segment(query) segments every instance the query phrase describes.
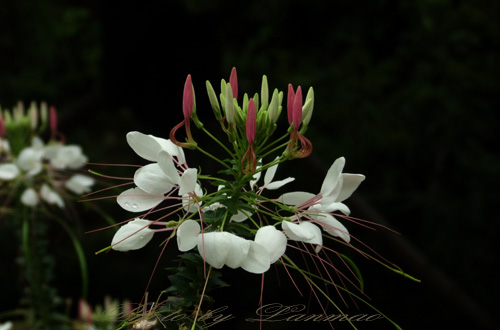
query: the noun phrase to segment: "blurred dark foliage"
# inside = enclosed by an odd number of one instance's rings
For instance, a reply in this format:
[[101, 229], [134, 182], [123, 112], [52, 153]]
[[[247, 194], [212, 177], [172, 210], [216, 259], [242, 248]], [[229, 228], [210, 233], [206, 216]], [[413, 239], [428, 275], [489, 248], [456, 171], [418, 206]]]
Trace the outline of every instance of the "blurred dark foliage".
[[[496, 1], [423, 0], [419, 1], [269, 1], [259, 0], [244, 4], [228, 0], [144, 2], [116, 1], [1, 1], [0, 8], [0, 105], [8, 109], [17, 101], [45, 100], [59, 108], [62, 130], [72, 142], [81, 144], [92, 161], [111, 163], [140, 163], [124, 141], [126, 132], [133, 130], [167, 137], [171, 127], [181, 121], [181, 99], [183, 82], [188, 72], [193, 76], [200, 118], [206, 122], [213, 118], [205, 96], [204, 80], [210, 80], [214, 86], [236, 65], [242, 91], [259, 92], [261, 75], [266, 73], [271, 88], [285, 90], [288, 83], [315, 87], [316, 103], [308, 135], [314, 146], [314, 156], [292, 167], [283, 166], [281, 175], [298, 178], [291, 188], [318, 191], [327, 168], [339, 155], [347, 158], [346, 172], [366, 174], [367, 178], [357, 193], [363, 201], [353, 201], [353, 216], [377, 214], [402, 236], [360, 230], [359, 238], [424, 282], [417, 284], [386, 272], [383, 268], [361, 261], [372, 301], [405, 329], [418, 329], [432, 325], [446, 327], [459, 323], [468, 328], [494, 328], [496, 296], [500, 293], [497, 266], [499, 224], [496, 213], [499, 200], [500, 159], [495, 142], [498, 131], [499, 88], [500, 4]], [[85, 235], [91, 267], [97, 268], [91, 282], [95, 289], [91, 296], [97, 300], [107, 293], [123, 298], [141, 294], [154, 262], [138, 261], [158, 255], [158, 247], [150, 245], [148, 250], [119, 256], [115, 253], [93, 256], [94, 252], [108, 243], [110, 231]], [[94, 216], [83, 219], [89, 231], [106, 224]], [[119, 222], [128, 216], [111, 203], [105, 205]], [[107, 167], [98, 169], [113, 176], [119, 170]], [[355, 236], [359, 227], [348, 224]], [[358, 327], [373, 329], [374, 323]]]

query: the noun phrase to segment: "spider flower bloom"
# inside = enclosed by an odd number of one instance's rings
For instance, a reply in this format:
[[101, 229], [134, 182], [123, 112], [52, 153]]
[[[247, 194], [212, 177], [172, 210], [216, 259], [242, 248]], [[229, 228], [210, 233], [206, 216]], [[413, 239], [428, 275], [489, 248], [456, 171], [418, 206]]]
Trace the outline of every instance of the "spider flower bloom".
[[[192, 83], [191, 75], [188, 75], [184, 85], [183, 98], [183, 110], [184, 120], [173, 128], [170, 133], [170, 140], [177, 145], [181, 147], [192, 149], [196, 149], [197, 144], [192, 137], [190, 128], [191, 118], [194, 116], [195, 112], [194, 113], [195, 106], [194, 91]], [[179, 142], [175, 137], [177, 130], [184, 125], [185, 127], [187, 138], [187, 142]]]
[[300, 85], [294, 93], [293, 86], [289, 83], [287, 99], [287, 112], [289, 125], [292, 126], [292, 131], [290, 135], [290, 141], [286, 150], [285, 151], [285, 155], [289, 158], [304, 158], [310, 155], [312, 151], [312, 143], [299, 132], [300, 125], [302, 121], [302, 91]]
[[248, 105], [246, 121], [246, 135], [248, 143], [248, 148], [241, 161], [241, 165], [243, 173], [254, 173], [256, 169], [257, 163], [255, 153], [253, 149], [253, 145], [255, 140], [257, 130], [256, 127], [256, 113], [254, 101], [253, 99], [250, 99]]
[[[284, 194], [278, 199], [285, 204], [298, 206], [298, 208], [307, 207], [305, 210], [299, 210], [299, 218], [304, 217], [317, 224], [333, 236], [339, 237], [347, 242], [351, 241], [348, 231], [345, 226], [336, 219], [331, 213], [337, 211], [339, 211], [348, 216], [351, 210], [342, 202], [350, 197], [364, 179], [364, 175], [359, 174], [341, 173], [345, 164], [345, 158], [340, 156], [332, 165], [326, 175], [319, 194], [314, 194], [306, 192], [290, 192]], [[288, 234], [295, 228], [288, 228], [288, 230], [284, 227], [285, 232]], [[308, 239], [313, 239], [304, 236], [303, 239], [295, 239], [297, 240], [308, 241]], [[301, 225], [305, 224], [302, 221]]]

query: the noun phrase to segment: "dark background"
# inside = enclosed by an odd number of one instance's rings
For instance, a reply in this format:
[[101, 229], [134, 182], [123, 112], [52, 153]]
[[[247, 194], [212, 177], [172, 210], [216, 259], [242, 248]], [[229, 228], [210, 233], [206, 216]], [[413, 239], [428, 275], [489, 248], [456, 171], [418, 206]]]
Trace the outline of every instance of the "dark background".
[[[353, 209], [352, 215], [389, 226], [401, 236], [379, 228], [375, 233], [347, 223], [351, 233], [423, 282], [416, 283], [389, 272], [377, 264], [358, 259], [372, 303], [393, 319], [404, 329], [423, 329], [431, 325], [449, 328], [456, 323], [471, 329], [496, 329], [496, 300], [500, 292], [497, 269], [499, 180], [500, 158], [494, 142], [498, 130], [499, 24], [499, 3], [495, 1], [458, 1], [445, 0], [389, 1], [252, 1], [245, 5], [226, 0], [145, 2], [117, 1], [0, 1], [0, 105], [9, 109], [18, 101], [46, 101], [58, 108], [61, 128], [70, 142], [81, 144], [92, 162], [141, 164], [126, 143], [125, 133], [135, 130], [164, 137], [181, 119], [182, 88], [187, 73], [193, 76], [200, 118], [205, 122], [212, 120], [212, 111], [206, 101], [205, 80], [210, 80], [217, 91], [221, 77], [227, 80], [232, 66], [238, 69], [240, 91], [259, 92], [262, 73], [268, 76], [270, 87], [286, 91], [287, 83], [315, 88], [316, 102], [308, 136], [314, 147], [313, 156], [284, 167], [277, 175], [297, 177], [289, 188], [318, 191], [327, 168], [339, 156], [347, 157], [346, 172], [366, 174], [367, 179], [347, 204]], [[105, 294], [139, 301], [159, 251], [153, 243], [142, 251], [124, 254], [112, 253], [95, 256], [94, 252], [107, 245], [113, 232], [109, 230], [83, 236], [91, 274], [90, 302], [100, 304]], [[259, 280], [237, 271], [226, 273], [234, 288], [222, 292], [219, 301], [227, 301], [233, 312], [252, 311], [257, 307]], [[62, 261], [56, 277], [61, 295], [73, 296], [78, 282], [77, 268], [71, 250], [56, 249]], [[266, 301], [287, 303], [293, 289], [267, 286]], [[85, 230], [103, 227], [106, 223], [90, 211], [80, 219]], [[98, 204], [119, 221], [129, 216], [112, 201]], [[1, 299], [2, 309], [15, 307], [15, 286], [7, 286]], [[2, 240], [2, 260], [11, 260], [15, 244]], [[356, 325], [361, 329], [390, 329], [390, 324], [381, 321]], [[165, 288], [165, 273], [159, 269], [154, 286]], [[3, 271], [1, 283], [15, 282], [15, 275]], [[100, 171], [113, 176], [122, 169], [98, 167]], [[189, 161], [209, 166], [188, 151]], [[255, 324], [242, 323], [238, 328], [257, 328]], [[164, 262], [175, 255], [174, 248]]]

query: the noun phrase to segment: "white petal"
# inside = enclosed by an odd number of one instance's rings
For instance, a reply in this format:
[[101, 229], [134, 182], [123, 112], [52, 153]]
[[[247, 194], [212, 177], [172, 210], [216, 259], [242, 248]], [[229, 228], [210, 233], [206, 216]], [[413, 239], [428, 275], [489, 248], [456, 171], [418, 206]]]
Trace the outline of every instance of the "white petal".
[[306, 192], [289, 192], [291, 193], [286, 193], [282, 195], [279, 199], [282, 203], [289, 205], [298, 205], [303, 203], [311, 199], [317, 195], [314, 195], [314, 194]]
[[261, 176], [261, 174], [260, 167], [257, 167], [257, 170], [253, 176], [253, 180], [250, 181], [250, 186], [252, 190], [254, 186], [257, 183]]
[[268, 251], [270, 259], [270, 263], [273, 263], [277, 260], [284, 254], [286, 249], [287, 239], [284, 233], [276, 229], [274, 226], [269, 225], [259, 228], [255, 236], [254, 241], [265, 248]]
[[270, 183], [271, 183], [274, 177], [278, 167], [278, 164], [277, 164], [268, 168], [264, 177], [264, 185], [266, 186]]
[[158, 164], [159, 166], [162, 170], [164, 174], [168, 177], [171, 182], [175, 184], [179, 184], [180, 182], [180, 176], [174, 163], [171, 154], [164, 150], [163, 150], [158, 153]]
[[251, 273], [257, 274], [261, 274], [269, 270], [270, 266], [270, 257], [268, 252], [266, 248], [252, 241], [248, 241], [250, 242], [250, 248], [248, 252], [247, 256], [243, 263], [241, 264], [241, 268]]
[[249, 252], [250, 247], [252, 242], [233, 234], [229, 234], [230, 240], [230, 244], [231, 244], [229, 253], [225, 262], [227, 266], [234, 269], [239, 267], [247, 260]]
[[179, 195], [182, 196], [186, 194], [194, 191], [196, 187], [197, 173], [197, 169], [193, 168], [188, 168], [182, 175], [180, 179], [180, 184]]
[[139, 249], [145, 246], [152, 238], [155, 232], [147, 226], [152, 222], [147, 220], [138, 218], [122, 226], [115, 234], [112, 240], [112, 249], [119, 251], [126, 251]]
[[6, 163], [8, 164], [1, 164], [0, 167], [0, 179], [3, 180], [11, 180], [15, 178], [19, 175], [19, 169], [16, 165], [11, 163]]
[[177, 232], [177, 242], [179, 250], [183, 252], [188, 251], [192, 249], [197, 245], [198, 237], [200, 233], [200, 226], [198, 222], [190, 219], [185, 221], [178, 227]]
[[282, 227], [286, 234], [289, 238], [298, 241], [307, 241], [311, 240], [315, 238], [315, 233], [310, 230], [310, 227], [301, 225], [304, 223], [299, 224], [293, 223], [289, 221], [283, 221], [282, 223]]
[[23, 193], [21, 196], [21, 201], [24, 205], [32, 207], [36, 206], [38, 203], [38, 198], [37, 194], [33, 188], [27, 188]]
[[65, 183], [65, 187], [72, 192], [78, 195], [89, 192], [91, 187], [94, 185], [95, 181], [94, 179], [88, 176], [83, 175], [79, 174], [75, 174]]
[[340, 186], [338, 186], [339, 180], [341, 178], [342, 170], [345, 164], [345, 157], [340, 157], [334, 162], [328, 171], [321, 188], [320, 193], [323, 196], [330, 196], [334, 194], [337, 195], [340, 190]]
[[321, 199], [320, 202], [322, 203], [311, 206], [308, 210], [311, 213], [330, 213], [338, 211], [342, 212], [345, 216], [350, 214], [350, 210], [348, 206], [343, 203], [339, 202], [336, 202], [328, 203], [332, 199], [326, 200]]
[[61, 208], [65, 207], [64, 206], [64, 202], [60, 195], [58, 194], [50, 188], [49, 189], [49, 185], [43, 184], [41, 188], [40, 193], [41, 198], [47, 202], [47, 203], [59, 206]]
[[131, 188], [121, 193], [117, 198], [117, 203], [124, 209], [131, 212], [140, 212], [151, 209], [161, 203], [164, 199], [164, 195], [153, 195], [146, 192], [139, 188]]
[[331, 234], [333, 236], [339, 237], [345, 241], [350, 243], [350, 237], [347, 228], [340, 222], [336, 218], [329, 214], [318, 216], [313, 217], [320, 223], [324, 230]]
[[138, 155], [143, 158], [150, 161], [156, 161], [158, 153], [162, 148], [155, 138], [149, 135], [134, 131], [135, 132], [129, 132], [126, 137], [129, 145], [134, 151]]
[[323, 240], [320, 228], [314, 224], [310, 222], [303, 222], [299, 225], [303, 228], [314, 234], [314, 238], [304, 241], [305, 242], [317, 245], [316, 250], [316, 252], [319, 252], [322, 246], [323, 242]]
[[42, 155], [42, 151], [38, 151], [32, 148], [26, 148], [22, 150], [17, 159], [17, 163], [22, 170], [26, 171], [29, 176], [35, 175], [41, 172], [42, 168], [41, 159]]
[[171, 140], [167, 139], [160, 138], [150, 135], [152, 137], [161, 145], [162, 149], [162, 150], [167, 151], [170, 155], [175, 156], [178, 160], [180, 164], [186, 164], [186, 162], [184, 152], [182, 148], [174, 144]]
[[290, 177], [283, 180], [276, 181], [272, 182], [266, 186], [265, 187], [266, 189], [271, 190], [275, 190], [280, 188], [286, 184], [295, 180], [293, 177]]
[[219, 269], [223, 267], [226, 261], [229, 254], [231, 245], [231, 241], [230, 234], [226, 232], [211, 232], [207, 233], [199, 234], [197, 245], [199, 253], [203, 257], [206, 262], [215, 268]]
[[141, 189], [150, 194], [157, 195], [162, 195], [170, 191], [174, 186], [170, 179], [166, 176], [160, 167], [157, 163], [153, 163], [144, 166], [140, 168], [135, 172], [134, 177], [134, 183]]
[[337, 198], [337, 201], [343, 201], [350, 197], [355, 190], [357, 189], [361, 182], [365, 180], [365, 176], [360, 174], [353, 174], [346, 173], [342, 174], [343, 179], [342, 183], [342, 187]]

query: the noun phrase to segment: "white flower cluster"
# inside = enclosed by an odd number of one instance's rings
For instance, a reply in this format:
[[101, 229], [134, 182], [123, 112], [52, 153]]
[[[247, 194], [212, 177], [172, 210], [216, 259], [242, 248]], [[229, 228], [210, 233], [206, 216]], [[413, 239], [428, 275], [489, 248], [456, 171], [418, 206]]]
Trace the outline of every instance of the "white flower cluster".
[[[64, 208], [64, 199], [60, 193], [65, 189], [77, 195], [89, 192], [94, 183], [94, 179], [89, 176], [81, 174], [74, 174], [69, 177], [66, 173], [73, 170], [77, 170], [83, 167], [87, 159], [79, 145], [65, 145], [60, 142], [52, 140], [47, 144], [38, 136], [31, 133], [22, 135], [17, 134], [27, 116], [33, 118], [31, 111], [26, 117], [22, 112], [16, 111], [13, 116], [9, 117], [7, 123], [4, 134], [8, 137], [12, 135], [18, 141], [32, 141], [15, 152], [11, 148], [8, 138], [0, 138], [0, 187], [16, 188], [25, 187], [20, 198], [22, 204], [31, 207], [35, 207], [42, 201]], [[1, 126], [5, 125], [2, 113], [0, 115]], [[5, 111], [3, 115], [10, 114]]]
[[[206, 262], [215, 268], [220, 269], [225, 265], [231, 268], [242, 268], [251, 273], [263, 273], [285, 253], [288, 239], [315, 244], [318, 253], [323, 243], [321, 228], [333, 236], [339, 237], [346, 242], [351, 241], [347, 228], [333, 216], [332, 212], [339, 211], [346, 215], [350, 213], [348, 207], [342, 202], [350, 196], [364, 179], [364, 175], [341, 173], [346, 160], [342, 157], [334, 162], [326, 176], [319, 194], [304, 192], [290, 192], [282, 195], [277, 199], [281, 203], [294, 206], [298, 209], [295, 215], [281, 222], [282, 231], [271, 225], [264, 226], [258, 229], [253, 240], [249, 240], [225, 231], [204, 232], [197, 221], [189, 219], [184, 221], [176, 228], [177, 246], [182, 253], [196, 247]], [[196, 212], [204, 213], [224, 206], [216, 202], [202, 208], [203, 191], [197, 181], [197, 170], [187, 166], [183, 150], [168, 140], [137, 132], [129, 132], [126, 137], [131, 148], [141, 157], [153, 162], [138, 169], [134, 176], [134, 182], [137, 187], [128, 189], [118, 196], [117, 201], [122, 208], [131, 212], [151, 212], [165, 200], [179, 199], [184, 210], [191, 213]], [[150, 229], [154, 225], [165, 226], [165, 222], [153, 221], [142, 218], [136, 218], [121, 227], [113, 237], [112, 248], [121, 252], [143, 248], [153, 237], [154, 233], [166, 229]], [[268, 168], [264, 177], [264, 184], [259, 188], [257, 184], [261, 171], [256, 172], [250, 188], [260, 195], [264, 189], [277, 190], [295, 178], [273, 181], [278, 164]], [[242, 222], [248, 219], [253, 213], [240, 211], [230, 219], [235, 222]], [[176, 189], [178, 197], [171, 196]], [[258, 205], [251, 206], [257, 211]]]

